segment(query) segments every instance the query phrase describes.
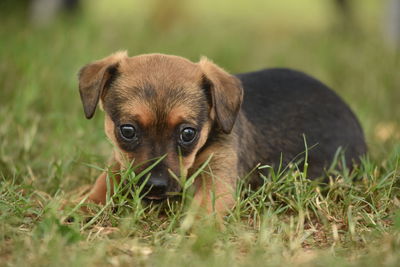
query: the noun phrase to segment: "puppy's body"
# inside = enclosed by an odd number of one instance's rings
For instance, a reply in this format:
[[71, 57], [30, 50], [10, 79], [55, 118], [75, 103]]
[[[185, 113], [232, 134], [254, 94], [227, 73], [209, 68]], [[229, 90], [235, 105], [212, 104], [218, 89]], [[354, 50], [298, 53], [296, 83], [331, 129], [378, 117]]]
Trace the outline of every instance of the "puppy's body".
[[[272, 69], [232, 76], [208, 60], [203, 58], [198, 64], [179, 57], [156, 54], [144, 55], [130, 58], [124, 53], [118, 53], [85, 66], [80, 73], [80, 91], [86, 117], [91, 119], [99, 101], [105, 109], [105, 130], [108, 137], [115, 145], [113, 169], [117, 170], [125, 167], [131, 162], [142, 165], [138, 170], [143, 170], [151, 159], [165, 155], [165, 159], [153, 169], [145, 187], [145, 198], [160, 200], [180, 191], [182, 187], [170, 174], [189, 176], [210, 157], [209, 169], [195, 180], [195, 202], [210, 212], [214, 210], [222, 214], [234, 204], [233, 193], [238, 179], [246, 174], [259, 163], [277, 166], [282, 158], [285, 165], [305, 150], [304, 135], [309, 147], [314, 146], [309, 152], [309, 172], [311, 179], [320, 176], [331, 161], [337, 149], [341, 147], [345, 149], [347, 162], [358, 159], [366, 150], [363, 134], [357, 119], [344, 102], [323, 84], [300, 72], [282, 69]], [[106, 174], [102, 174], [97, 180], [88, 199], [98, 203], [105, 203], [107, 189]], [[250, 182], [254, 185], [261, 185], [256, 174]], [[179, 155], [183, 158], [180, 164]]]
[[[309, 167], [308, 174], [310, 178], [316, 178], [322, 175], [325, 167], [330, 164], [336, 151], [340, 147], [345, 150], [346, 162], [350, 168], [353, 159], [357, 161], [360, 156], [367, 152], [362, 130], [358, 121], [347, 105], [331, 90], [322, 83], [303, 73], [287, 69], [269, 69], [236, 75], [242, 82], [244, 90], [244, 99], [241, 110], [242, 116], [240, 116], [233, 130], [239, 138], [240, 172], [242, 176], [252, 167], [259, 163], [279, 166], [282, 157], [283, 167], [292, 160], [299, 157], [305, 150], [304, 136], [310, 149], [308, 159]], [[258, 184], [259, 180], [251, 182]]]

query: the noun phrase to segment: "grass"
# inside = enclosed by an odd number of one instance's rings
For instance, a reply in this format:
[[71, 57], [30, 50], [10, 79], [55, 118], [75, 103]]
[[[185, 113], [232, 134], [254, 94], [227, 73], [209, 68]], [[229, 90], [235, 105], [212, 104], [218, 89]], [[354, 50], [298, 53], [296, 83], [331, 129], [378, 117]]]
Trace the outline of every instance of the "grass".
[[[383, 7], [376, 1], [368, 0], [355, 11], [359, 30], [348, 33], [340, 31], [329, 5], [317, 0], [296, 1], [280, 4], [258, 0], [251, 4], [242, 0], [233, 5], [224, 0], [215, 5], [210, 1], [166, 1], [162, 3], [154, 1], [122, 1], [112, 8], [107, 1], [98, 1], [96, 5], [85, 6], [78, 17], [62, 17], [45, 27], [32, 27], [19, 14], [1, 14], [0, 43], [0, 265], [11, 266], [74, 265], [209, 266], [276, 265], [338, 265], [397, 266], [400, 259], [400, 123], [400, 110], [398, 106], [400, 95], [399, 54], [386, 46], [380, 31]], [[270, 173], [263, 188], [256, 192], [249, 192], [244, 186], [236, 192], [237, 206], [225, 219], [223, 229], [215, 226], [212, 218], [195, 218], [188, 208], [191, 198], [190, 186], [182, 202], [171, 201], [162, 207], [158, 205], [143, 206], [137, 195], [128, 199], [120, 187], [114, 196], [110, 196], [106, 206], [91, 206], [89, 215], [82, 213], [73, 203], [61, 209], [67, 199], [73, 199], [85, 190], [105, 166], [111, 148], [102, 130], [102, 116], [100, 111], [92, 121], [85, 121], [78, 95], [76, 74], [80, 66], [120, 49], [128, 49], [131, 55], [150, 52], [177, 54], [197, 61], [204, 54], [232, 73], [268, 67], [289, 67], [302, 70], [322, 80], [342, 96], [358, 116], [364, 129], [370, 153], [354, 171], [329, 172], [330, 184], [323, 186], [305, 179], [306, 174], [293, 165], [287, 173]], [[132, 182], [139, 174], [127, 169], [123, 174]], [[173, 18], [169, 14], [172, 6]]]

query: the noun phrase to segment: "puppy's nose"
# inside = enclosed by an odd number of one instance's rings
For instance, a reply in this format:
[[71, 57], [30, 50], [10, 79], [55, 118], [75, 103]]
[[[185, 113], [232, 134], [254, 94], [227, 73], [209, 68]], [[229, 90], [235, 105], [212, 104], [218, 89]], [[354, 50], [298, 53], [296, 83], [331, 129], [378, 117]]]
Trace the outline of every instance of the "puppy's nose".
[[146, 194], [145, 197], [148, 198], [153, 198], [155, 199], [164, 198], [167, 191], [168, 184], [168, 180], [164, 177], [157, 176], [155, 177], [152, 176], [147, 182], [143, 189], [145, 194]]

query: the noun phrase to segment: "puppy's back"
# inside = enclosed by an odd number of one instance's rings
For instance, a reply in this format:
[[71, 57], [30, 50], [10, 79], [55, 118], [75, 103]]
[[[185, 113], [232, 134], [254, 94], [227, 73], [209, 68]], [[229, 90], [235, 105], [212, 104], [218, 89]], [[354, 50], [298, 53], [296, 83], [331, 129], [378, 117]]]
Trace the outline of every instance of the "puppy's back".
[[244, 89], [244, 100], [242, 109], [247, 118], [253, 125], [257, 133], [257, 140], [260, 145], [257, 154], [268, 164], [278, 164], [282, 153], [286, 163], [305, 150], [303, 133], [306, 137], [308, 147], [314, 146], [310, 152], [309, 162], [311, 167], [310, 176], [318, 176], [322, 173], [323, 167], [329, 164], [338, 148], [341, 147], [345, 149], [347, 162], [351, 164], [352, 159], [358, 160], [360, 155], [366, 153], [366, 147], [363, 132], [357, 119], [351, 110], [338, 95], [321, 82], [303, 73], [287, 69], [267, 69], [255, 72], [239, 74], [237, 76], [242, 82]]

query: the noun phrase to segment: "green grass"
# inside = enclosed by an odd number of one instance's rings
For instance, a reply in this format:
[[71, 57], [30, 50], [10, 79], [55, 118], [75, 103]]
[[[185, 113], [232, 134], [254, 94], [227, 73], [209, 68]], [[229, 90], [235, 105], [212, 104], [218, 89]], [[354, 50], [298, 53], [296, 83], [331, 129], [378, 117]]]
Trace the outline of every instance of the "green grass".
[[[85, 7], [78, 18], [62, 17], [47, 27], [31, 27], [19, 14], [1, 14], [0, 45], [0, 266], [82, 265], [224, 266], [261, 265], [371, 265], [397, 266], [400, 259], [400, 112], [398, 106], [400, 95], [399, 54], [387, 47], [380, 32], [383, 8], [378, 1], [366, 1], [356, 9], [357, 32], [340, 32], [330, 6], [323, 1], [313, 0], [302, 1], [290, 0], [278, 4], [271, 1], [219, 1], [215, 6], [213, 1], [163, 1], [163, 6], [156, 1], [122, 1], [114, 7], [106, 0]], [[330, 185], [322, 186], [305, 179], [303, 172], [294, 166], [285, 174], [272, 172], [266, 179], [266, 186], [256, 192], [248, 192], [245, 187], [236, 192], [237, 206], [225, 219], [223, 228], [217, 227], [211, 218], [195, 218], [189, 208], [191, 193], [189, 188], [183, 201], [150, 206], [142, 205], [137, 196], [126, 198], [121, 187], [105, 207], [91, 206], [89, 215], [83, 213], [71, 203], [62, 209], [67, 199], [74, 199], [90, 185], [105, 166], [112, 147], [106, 140], [102, 127], [102, 115], [99, 111], [91, 122], [84, 119], [78, 92], [76, 74], [80, 67], [91, 61], [105, 56], [119, 49], [127, 49], [131, 55], [152, 52], [176, 54], [197, 61], [204, 54], [232, 73], [268, 67], [289, 67], [302, 70], [325, 82], [343, 97], [360, 119], [364, 129], [370, 152], [361, 165], [352, 172], [329, 172]], [[140, 175], [128, 170], [123, 174], [132, 182]]]

